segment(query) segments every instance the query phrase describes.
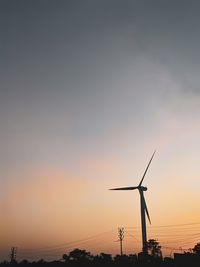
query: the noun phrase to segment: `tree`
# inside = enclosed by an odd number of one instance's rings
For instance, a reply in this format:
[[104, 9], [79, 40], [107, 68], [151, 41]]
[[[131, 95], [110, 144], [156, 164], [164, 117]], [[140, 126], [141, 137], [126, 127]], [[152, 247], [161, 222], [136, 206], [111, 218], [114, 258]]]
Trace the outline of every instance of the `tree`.
[[102, 252], [101, 254], [100, 252], [100, 254], [93, 257], [93, 261], [95, 264], [108, 265], [112, 262], [112, 258], [111, 254], [107, 254]]
[[70, 259], [69, 255], [65, 254], [62, 255], [63, 260], [65, 260], [65, 262], [69, 261]]
[[20, 265], [28, 265], [29, 264], [28, 260], [24, 259], [20, 262]]
[[136, 254], [129, 254], [128, 256], [130, 261], [133, 262], [137, 262], [137, 258]]
[[86, 251], [87, 250], [81, 250], [77, 248], [75, 249], [69, 253], [69, 259], [76, 260], [74, 261], [87, 260], [91, 260], [92, 258], [92, 257], [91, 253]]
[[154, 239], [149, 239], [147, 243], [147, 248], [150, 253], [150, 255], [154, 257], [155, 258], [160, 258], [162, 257], [161, 246], [160, 247], [159, 242]]
[[195, 254], [200, 255], [200, 243], [197, 243], [194, 247], [193, 249], [192, 249]]
[[46, 263], [44, 259], [41, 259], [36, 262], [39, 266], [45, 265], [45, 263]]
[[103, 261], [108, 262], [112, 261], [112, 257], [111, 254], [103, 253], [104, 252], [100, 253], [100, 257]]
[[122, 255], [117, 254], [114, 258], [114, 261], [119, 263], [123, 265], [124, 264], [128, 263], [130, 259], [129, 256], [124, 254]]

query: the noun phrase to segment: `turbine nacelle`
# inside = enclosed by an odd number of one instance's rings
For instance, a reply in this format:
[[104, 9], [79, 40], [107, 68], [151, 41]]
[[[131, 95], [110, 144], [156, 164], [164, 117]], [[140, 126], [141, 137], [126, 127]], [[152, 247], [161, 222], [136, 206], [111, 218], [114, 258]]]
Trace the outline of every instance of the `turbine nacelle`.
[[137, 190], [146, 191], [147, 191], [147, 187], [141, 186], [137, 188], [139, 189]]

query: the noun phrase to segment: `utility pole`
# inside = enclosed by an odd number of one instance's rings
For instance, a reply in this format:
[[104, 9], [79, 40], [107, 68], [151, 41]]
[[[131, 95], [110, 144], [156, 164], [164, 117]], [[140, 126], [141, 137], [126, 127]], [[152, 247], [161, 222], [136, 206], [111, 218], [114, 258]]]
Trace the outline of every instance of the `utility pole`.
[[123, 251], [122, 244], [124, 237], [124, 228], [123, 227], [119, 227], [118, 230], [118, 236], [120, 244], [120, 255], [122, 256], [123, 255]]
[[12, 263], [16, 261], [17, 250], [17, 247], [11, 247], [10, 260], [11, 264]]

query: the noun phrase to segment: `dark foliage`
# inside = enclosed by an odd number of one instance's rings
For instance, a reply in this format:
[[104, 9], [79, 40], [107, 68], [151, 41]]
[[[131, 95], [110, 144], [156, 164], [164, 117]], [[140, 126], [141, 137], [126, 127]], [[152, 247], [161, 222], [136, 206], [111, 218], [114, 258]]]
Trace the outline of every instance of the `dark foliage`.
[[183, 254], [175, 253], [174, 258], [164, 257], [166, 258], [161, 257], [161, 248], [158, 242], [152, 239], [148, 241], [148, 246], [150, 253], [149, 255], [144, 255], [143, 253], [126, 255], [117, 255], [113, 258], [111, 254], [101, 253], [98, 255], [93, 256], [90, 252], [76, 248], [68, 254], [63, 254], [62, 260], [57, 261], [47, 262], [42, 259], [35, 262], [30, 262], [25, 259], [19, 262], [15, 261], [10, 263], [6, 261], [0, 263], [0, 267], [40, 267], [38, 266], [47, 267], [166, 267], [195, 267], [200, 266], [200, 256], [199, 251], [200, 243], [198, 243], [194, 246], [193, 251], [195, 253], [181, 253]]

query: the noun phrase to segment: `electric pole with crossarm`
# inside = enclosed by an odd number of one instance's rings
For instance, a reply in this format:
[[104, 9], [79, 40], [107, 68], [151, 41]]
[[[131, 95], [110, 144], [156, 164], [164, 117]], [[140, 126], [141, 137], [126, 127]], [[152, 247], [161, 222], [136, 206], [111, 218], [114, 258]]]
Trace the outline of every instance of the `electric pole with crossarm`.
[[123, 246], [124, 232], [124, 228], [123, 227], [119, 227], [118, 230], [118, 236], [120, 244], [120, 254], [122, 257], [123, 253], [123, 249], [122, 244]]

